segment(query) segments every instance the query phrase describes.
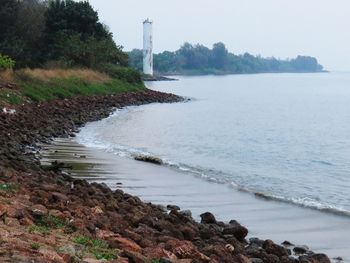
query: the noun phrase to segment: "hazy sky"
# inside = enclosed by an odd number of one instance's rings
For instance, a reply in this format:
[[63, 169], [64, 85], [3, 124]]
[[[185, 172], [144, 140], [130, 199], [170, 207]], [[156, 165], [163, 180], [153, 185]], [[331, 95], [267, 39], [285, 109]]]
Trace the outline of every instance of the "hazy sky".
[[281, 58], [290, 58], [299, 55], [309, 55], [317, 57], [320, 63], [330, 70], [350, 70], [350, 0], [211, 0], [176, 0], [172, 1], [164, 0], [126, 0], [122, 1], [108, 0], [90, 0], [91, 4], [99, 11], [101, 21], [108, 25], [113, 33], [117, 43], [124, 46], [124, 50], [128, 51], [134, 48], [142, 48], [142, 20], [148, 17], [154, 21], [154, 48], [157, 53], [166, 50], [176, 50], [186, 41], [193, 43], [200, 43], [210, 47], [213, 43], [221, 41], [225, 43], [228, 49], [236, 54], [247, 52], [264, 56], [273, 56]]

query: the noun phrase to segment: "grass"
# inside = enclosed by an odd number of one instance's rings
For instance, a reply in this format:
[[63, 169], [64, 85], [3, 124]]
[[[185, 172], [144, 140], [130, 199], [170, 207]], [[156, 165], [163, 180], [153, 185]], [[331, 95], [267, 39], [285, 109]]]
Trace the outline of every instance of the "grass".
[[0, 191], [5, 192], [9, 192], [14, 193], [18, 191], [19, 190], [19, 186], [15, 184], [11, 184], [11, 183], [9, 184], [0, 184]]
[[4, 82], [14, 82], [14, 71], [11, 69], [7, 69], [5, 70], [0, 70], [0, 80]]
[[[112, 76], [103, 73], [89, 69], [69, 69], [65, 70], [61, 69], [48, 70], [42, 69], [24, 69], [16, 71], [8, 71], [0, 72], [0, 82], [7, 82], [16, 83], [18, 87], [16, 90], [4, 89], [0, 89], [0, 101], [10, 104], [17, 105], [29, 100], [36, 103], [57, 99], [62, 99], [77, 96], [105, 95], [121, 93], [133, 91], [143, 91], [145, 87], [142, 81], [138, 82], [129, 76], [128, 69], [119, 70], [114, 71], [119, 73]], [[123, 78], [123, 74], [128, 77]]]
[[28, 232], [31, 233], [39, 233], [46, 234], [51, 232], [51, 229], [49, 227], [43, 226], [41, 226], [33, 225], [29, 227]]
[[96, 259], [101, 260], [113, 260], [117, 258], [118, 256], [118, 250], [110, 247], [108, 243], [106, 241], [97, 239], [93, 239], [89, 237], [85, 236], [77, 236], [73, 239], [73, 243], [74, 242], [83, 246], [84, 246], [87, 251], [93, 255]]
[[67, 79], [53, 79], [48, 82], [44, 82], [35, 80], [31, 81], [24, 82], [21, 84], [22, 90], [22, 94], [30, 99], [35, 102], [41, 102], [56, 99], [61, 99], [75, 96], [80, 95], [86, 96], [93, 95], [106, 95], [126, 92], [131, 91], [139, 91], [145, 88], [142, 86], [137, 86], [118, 80], [114, 79], [104, 83], [89, 83], [77, 78], [69, 78]]
[[37, 243], [32, 243], [31, 245], [31, 249], [35, 250], [39, 250], [40, 249], [40, 245]]
[[23, 103], [23, 98], [21, 98], [16, 91], [7, 89], [3, 89], [1, 90], [0, 91], [0, 100], [2, 100], [10, 104], [17, 105]]
[[19, 71], [19, 75], [24, 75], [28, 77], [36, 79], [47, 82], [53, 79], [63, 79], [78, 78], [86, 82], [91, 83], [105, 83], [111, 79], [107, 74], [96, 71], [89, 69], [24, 69]]
[[41, 233], [45, 234], [50, 233], [52, 229], [61, 229], [67, 227], [67, 225], [66, 221], [62, 219], [55, 216], [49, 215], [45, 215], [47, 216], [42, 216], [38, 218], [35, 220], [35, 224], [29, 227], [29, 233]]
[[36, 225], [38, 226], [52, 228], [56, 229], [63, 228], [66, 226], [66, 221], [62, 219], [52, 215], [47, 215], [41, 217], [35, 221]]

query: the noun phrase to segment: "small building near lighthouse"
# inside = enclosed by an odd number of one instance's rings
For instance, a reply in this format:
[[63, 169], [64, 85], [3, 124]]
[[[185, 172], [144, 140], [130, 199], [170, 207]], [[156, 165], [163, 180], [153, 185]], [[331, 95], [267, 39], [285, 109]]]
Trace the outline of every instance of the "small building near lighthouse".
[[148, 19], [146, 19], [143, 23], [143, 72], [144, 74], [153, 76], [153, 29], [152, 31], [153, 22]]

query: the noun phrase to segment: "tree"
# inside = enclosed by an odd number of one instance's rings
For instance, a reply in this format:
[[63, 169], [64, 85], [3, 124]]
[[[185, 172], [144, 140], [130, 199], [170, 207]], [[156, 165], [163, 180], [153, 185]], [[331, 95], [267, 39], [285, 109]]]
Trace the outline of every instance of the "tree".
[[194, 46], [187, 42], [182, 46], [181, 46], [179, 50], [175, 52], [178, 57], [178, 61], [181, 67], [185, 68], [186, 69], [191, 69], [195, 68], [195, 62], [194, 64], [195, 59]]
[[[142, 71], [143, 69], [143, 51], [139, 49], [133, 49], [132, 51], [128, 53], [128, 65], [133, 68], [139, 71]], [[154, 61], [156, 61], [156, 59], [158, 58], [154, 57]]]
[[98, 14], [87, 1], [80, 2], [76, 2], [72, 0], [53, 0], [49, 2], [48, 9], [46, 13], [46, 36], [48, 39], [48, 43], [53, 38], [57, 32], [64, 31], [69, 34], [80, 33], [83, 38], [87, 38], [93, 36], [99, 39], [109, 37], [110, 34], [103, 24], [99, 22]]
[[[174, 52], [165, 51], [154, 55], [154, 65], [155, 71], [164, 74], [228, 74], [260, 73], [273, 72], [317, 72], [322, 70], [322, 66], [318, 64], [317, 60], [313, 57], [299, 56], [295, 59], [289, 60], [283, 60], [272, 57], [268, 58], [264, 58], [259, 55], [257, 56], [247, 53], [240, 55], [229, 53], [223, 43], [218, 43], [214, 44], [212, 50], [200, 44], [193, 45], [189, 43], [185, 43], [180, 49]], [[129, 55], [129, 65], [141, 71], [142, 69], [142, 50], [133, 50]]]
[[0, 0], [3, 2], [0, 6], [0, 52], [8, 55], [16, 60], [19, 67], [28, 66], [36, 66], [40, 63], [41, 45], [41, 40], [45, 24], [44, 14], [46, 9], [44, 3], [38, 0], [24, 0], [20, 1], [12, 0]]
[[212, 58], [211, 58], [213, 66], [218, 69], [222, 69], [226, 66], [227, 62], [228, 55], [228, 51], [223, 43], [219, 42], [220, 43], [216, 43], [213, 45], [212, 54]]
[[106, 26], [99, 22], [99, 18], [97, 13], [88, 2], [77, 2], [70, 0], [52, 0], [49, 4], [46, 16], [45, 42], [47, 47], [46, 58], [47, 61], [64, 61], [71, 66], [76, 65], [90, 67], [96, 67], [102, 63], [110, 63], [125, 66], [129, 63], [126, 53], [122, 52], [122, 47], [115, 44], [112, 33], [110, 33]]
[[127, 54], [120, 52], [113, 40], [109, 38], [96, 39], [95, 37], [91, 36], [83, 40], [82, 36], [78, 33], [69, 35], [67, 36], [62, 30], [57, 39], [52, 46], [53, 50], [60, 56], [57, 58], [69, 67], [76, 66], [81, 66], [91, 68], [95, 68], [102, 64], [107, 63], [123, 66], [127, 66]]
[[13, 28], [17, 18], [19, 6], [19, 2], [18, 1], [10, 0], [0, 0], [0, 41], [3, 41], [4, 39], [9, 37], [12, 33]]
[[320, 65], [319, 66], [317, 59], [312, 57], [306, 56], [298, 56], [297, 58], [292, 60], [291, 63], [296, 71], [320, 71], [324, 68]]

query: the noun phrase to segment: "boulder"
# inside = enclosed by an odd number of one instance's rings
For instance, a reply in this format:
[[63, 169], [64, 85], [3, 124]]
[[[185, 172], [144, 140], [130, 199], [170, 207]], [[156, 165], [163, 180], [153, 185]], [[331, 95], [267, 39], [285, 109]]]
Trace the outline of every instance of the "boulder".
[[331, 263], [331, 262], [327, 255], [323, 254], [312, 254], [314, 255], [307, 256], [303, 256], [299, 257], [300, 262], [304, 262], [317, 263]]
[[237, 222], [235, 221], [231, 221], [231, 223], [223, 229], [223, 234], [226, 235], [232, 235], [238, 239], [238, 240], [242, 240], [246, 237], [248, 233], [248, 229], [245, 227], [241, 225]]
[[0, 203], [0, 217], [4, 215], [5, 213], [6, 215], [7, 210], [7, 206], [5, 206], [5, 205]]
[[30, 207], [30, 211], [33, 216], [43, 216], [48, 214], [48, 209], [44, 206], [39, 204], [35, 204], [37, 205], [34, 205]]
[[129, 239], [121, 237], [113, 237], [108, 240], [109, 242], [112, 246], [117, 248], [123, 250], [138, 252], [140, 253], [142, 250], [142, 248], [137, 244], [133, 241]]
[[134, 159], [138, 161], [146, 162], [154, 164], [161, 165], [163, 164], [163, 162], [160, 158], [151, 156], [143, 155], [137, 155], [139, 156], [135, 156]]
[[135, 263], [147, 263], [150, 261], [147, 258], [140, 253], [134, 251], [130, 251], [126, 250], [120, 255], [127, 258], [128, 258], [130, 262]]
[[308, 250], [309, 252], [309, 248], [306, 246], [295, 246], [293, 249], [294, 253], [299, 254], [299, 255], [301, 254], [305, 254]]
[[275, 255], [279, 257], [285, 256], [289, 256], [288, 252], [285, 248], [274, 243], [274, 242], [270, 240], [266, 240], [263, 245], [263, 249], [269, 254], [271, 254]]
[[179, 206], [175, 205], [167, 205], [167, 210], [177, 210], [177, 211], [181, 210]]
[[206, 212], [200, 215], [201, 219], [201, 223], [206, 224], [216, 224], [217, 222], [215, 217], [212, 213], [208, 212]]

